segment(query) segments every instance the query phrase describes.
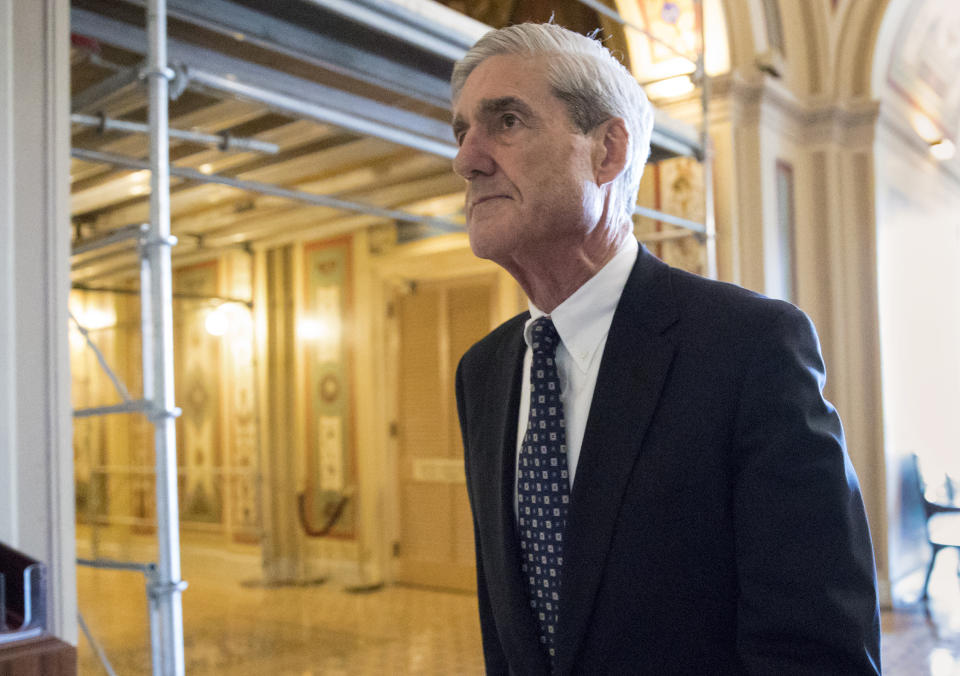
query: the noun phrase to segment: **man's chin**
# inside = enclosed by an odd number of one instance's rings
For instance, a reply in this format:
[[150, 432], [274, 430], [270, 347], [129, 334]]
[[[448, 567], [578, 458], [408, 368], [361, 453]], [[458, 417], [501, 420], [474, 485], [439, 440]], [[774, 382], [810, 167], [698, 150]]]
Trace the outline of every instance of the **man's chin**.
[[478, 242], [471, 238], [470, 243], [471, 249], [474, 255], [478, 258], [489, 260], [493, 260], [492, 254], [487, 246], [485, 246], [483, 242]]
[[469, 228], [468, 231], [470, 246], [474, 255], [479, 258], [498, 262], [498, 254], [503, 247], [503, 243], [498, 241], [488, 233], [478, 232], [479, 228]]

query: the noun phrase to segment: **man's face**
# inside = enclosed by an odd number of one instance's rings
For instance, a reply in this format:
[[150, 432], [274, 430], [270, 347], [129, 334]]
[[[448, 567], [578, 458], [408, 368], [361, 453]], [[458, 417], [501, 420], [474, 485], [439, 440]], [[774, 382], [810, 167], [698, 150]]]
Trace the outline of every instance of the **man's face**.
[[501, 54], [482, 61], [469, 76], [454, 104], [454, 134], [460, 148], [453, 165], [455, 171], [467, 181], [465, 212], [471, 245], [475, 255], [501, 263], [552, 250], [551, 246], [577, 246], [598, 221], [602, 207], [594, 169], [595, 140], [592, 134], [584, 135], [574, 127], [564, 103], [554, 96], [547, 83], [545, 58]]

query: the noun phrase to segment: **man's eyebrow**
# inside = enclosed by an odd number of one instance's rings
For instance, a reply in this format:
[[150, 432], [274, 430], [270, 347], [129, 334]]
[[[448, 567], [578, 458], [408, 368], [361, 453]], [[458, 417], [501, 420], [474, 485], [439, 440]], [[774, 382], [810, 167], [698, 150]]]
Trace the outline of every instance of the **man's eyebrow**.
[[[529, 118], [534, 118], [535, 114], [530, 106], [520, 98], [513, 96], [505, 96], [491, 99], [482, 99], [479, 105], [479, 116], [485, 118], [492, 117], [499, 113], [510, 110], [515, 111]], [[468, 129], [470, 125], [463, 116], [457, 114], [452, 121], [452, 130], [455, 138], [462, 132]]]
[[512, 96], [505, 96], [493, 99], [485, 99], [481, 101], [479, 106], [481, 114], [491, 115], [503, 112], [509, 110], [513, 110], [527, 116], [533, 116], [533, 111], [527, 103], [518, 97]]

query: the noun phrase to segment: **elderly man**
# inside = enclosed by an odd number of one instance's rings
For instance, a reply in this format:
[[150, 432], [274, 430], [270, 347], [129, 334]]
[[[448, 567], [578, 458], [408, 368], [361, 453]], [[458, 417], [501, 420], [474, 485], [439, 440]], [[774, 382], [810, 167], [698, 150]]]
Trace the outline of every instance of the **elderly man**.
[[649, 147], [653, 113], [639, 85], [599, 42], [552, 25], [523, 24], [487, 33], [456, 66], [453, 76], [453, 130], [460, 148], [453, 169], [465, 179], [467, 224], [472, 250], [508, 270], [529, 296], [529, 311], [506, 322], [470, 349], [459, 364], [456, 390], [475, 533], [479, 608], [487, 672], [525, 674], [879, 674], [879, 620], [874, 563], [864, 508], [837, 414], [821, 393], [825, 375], [815, 331], [806, 316], [791, 305], [670, 268], [639, 246], [632, 233], [631, 214]]

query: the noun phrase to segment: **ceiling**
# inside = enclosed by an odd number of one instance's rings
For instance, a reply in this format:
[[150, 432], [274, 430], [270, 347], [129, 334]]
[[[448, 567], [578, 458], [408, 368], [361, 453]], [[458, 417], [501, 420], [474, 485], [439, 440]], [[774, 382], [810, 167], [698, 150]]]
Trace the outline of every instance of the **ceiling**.
[[[171, 230], [180, 242], [173, 250], [175, 265], [211, 257], [226, 248], [272, 246], [302, 238], [318, 239], [376, 225], [388, 225], [401, 241], [462, 228], [463, 183], [449, 168], [455, 150], [448, 126], [448, 77], [454, 61], [488, 27], [437, 3], [323, 0], [168, 0], [169, 61], [176, 71], [169, 108], [169, 128], [216, 135], [218, 144], [171, 138]], [[111, 130], [107, 124], [72, 124], [71, 186], [75, 284], [132, 274], [139, 261], [131, 240], [101, 247], [104, 236], [149, 220], [148, 135]], [[146, 124], [149, 94], [141, 76], [147, 48], [143, 0], [72, 0], [72, 114]], [[690, 133], [659, 122], [655, 143], [660, 154], [695, 152]], [[236, 146], [248, 139], [275, 145], [276, 153], [264, 153]]]

